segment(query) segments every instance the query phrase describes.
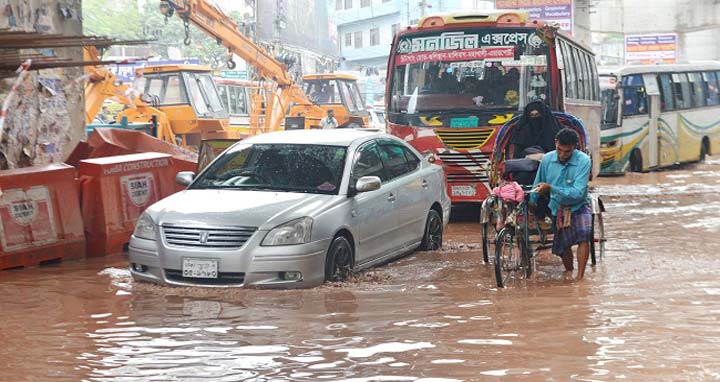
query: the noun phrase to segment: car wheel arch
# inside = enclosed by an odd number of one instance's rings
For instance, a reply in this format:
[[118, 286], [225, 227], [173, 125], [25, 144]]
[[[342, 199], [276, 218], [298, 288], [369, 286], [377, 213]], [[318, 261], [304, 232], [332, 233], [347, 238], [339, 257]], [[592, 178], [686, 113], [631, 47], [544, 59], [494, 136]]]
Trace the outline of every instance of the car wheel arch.
[[352, 262], [353, 266], [355, 265], [356, 257], [356, 250], [357, 250], [353, 235], [352, 234], [349, 229], [345, 228], [340, 228], [333, 237], [333, 240], [338, 237], [341, 236], [345, 237], [348, 241], [351, 247], [352, 251]]
[[[344, 281], [354, 272], [355, 256], [355, 251], [351, 233], [345, 229], [340, 229], [333, 237], [325, 257], [324, 264], [324, 281]], [[338, 269], [338, 250], [342, 251], [342, 246], [348, 246], [349, 255], [349, 259], [346, 257], [347, 262], [341, 262], [342, 265]], [[345, 268], [345, 271], [340, 270]]]
[[439, 202], [435, 201], [430, 208], [432, 210], [436, 210], [440, 215], [442, 219], [443, 216], [443, 212], [441, 204]]

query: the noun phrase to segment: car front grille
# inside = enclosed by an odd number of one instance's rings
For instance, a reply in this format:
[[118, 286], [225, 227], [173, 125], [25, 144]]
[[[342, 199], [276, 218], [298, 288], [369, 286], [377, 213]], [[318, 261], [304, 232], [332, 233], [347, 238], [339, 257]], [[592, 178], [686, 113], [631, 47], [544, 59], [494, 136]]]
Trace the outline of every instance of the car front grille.
[[242, 247], [247, 240], [252, 236], [257, 229], [256, 227], [233, 227], [211, 228], [184, 227], [164, 225], [162, 228], [164, 238], [168, 245], [186, 247], [219, 248], [229, 249]]
[[453, 129], [436, 129], [435, 131], [438, 138], [448, 147], [454, 150], [469, 150], [479, 148], [485, 145], [493, 134], [494, 129], [476, 129], [457, 128]]
[[[478, 152], [454, 153], [450, 152], [438, 153], [438, 156], [445, 166], [449, 168], [446, 172], [448, 183], [484, 182], [488, 180], [487, 173], [487, 169], [490, 163], [490, 153]], [[465, 171], [461, 173], [454, 172], [455, 169], [464, 169]]]
[[243, 285], [245, 274], [241, 272], [220, 272], [217, 278], [196, 278], [184, 277], [181, 270], [165, 269], [165, 275], [168, 280], [176, 282], [199, 285]]

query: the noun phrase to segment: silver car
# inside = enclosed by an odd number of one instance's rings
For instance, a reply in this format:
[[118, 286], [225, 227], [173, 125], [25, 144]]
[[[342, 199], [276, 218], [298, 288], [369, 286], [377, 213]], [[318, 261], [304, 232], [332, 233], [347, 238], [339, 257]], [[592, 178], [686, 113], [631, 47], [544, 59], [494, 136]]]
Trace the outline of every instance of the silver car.
[[434, 250], [442, 246], [442, 234], [449, 220], [450, 204], [441, 167], [429, 163], [414, 149], [401, 140], [389, 135], [359, 130], [339, 129], [334, 130], [289, 131], [259, 135], [235, 144], [219, 156], [196, 177], [192, 172], [179, 172], [176, 180], [188, 188], [151, 205], [139, 218], [129, 246], [130, 269], [134, 279], [176, 285], [231, 286], [292, 288], [317, 286], [326, 281], [342, 280], [352, 272], [388, 261], [417, 249]]

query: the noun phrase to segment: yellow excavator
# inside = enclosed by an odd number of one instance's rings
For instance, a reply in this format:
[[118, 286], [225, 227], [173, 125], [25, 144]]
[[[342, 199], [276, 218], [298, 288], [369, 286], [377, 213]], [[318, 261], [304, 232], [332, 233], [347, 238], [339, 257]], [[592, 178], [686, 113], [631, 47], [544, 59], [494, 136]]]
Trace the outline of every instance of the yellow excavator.
[[[122, 84], [113, 73], [103, 66], [86, 68], [87, 81], [85, 88], [86, 123], [90, 124], [100, 111], [105, 100], [112, 98], [127, 107], [115, 117], [118, 123], [125, 117], [129, 123], [151, 123], [156, 125], [156, 137], [174, 144], [190, 147], [198, 147], [202, 139], [240, 139], [240, 132], [230, 127], [228, 115], [221, 102], [209, 67], [198, 65], [165, 65], [161, 66], [148, 66], [136, 71], [136, 85]], [[86, 60], [99, 60], [99, 54], [94, 47], [85, 47]]]
[[[346, 127], [367, 127], [369, 123], [369, 115], [361, 101], [355, 78], [347, 75], [329, 74], [311, 75], [303, 78], [311, 97], [307, 96], [291, 76], [286, 65], [281, 62], [241, 33], [238, 25], [214, 5], [205, 0], [161, 0], [160, 9], [167, 19], [175, 15], [181, 18], [186, 27], [185, 43], [190, 44], [188, 27], [190, 22], [228, 49], [228, 68], [232, 69], [236, 66], [232, 59], [232, 54], [237, 55], [254, 68], [257, 78], [253, 79], [262, 83], [270, 83], [271, 94], [264, 98], [260, 90], [251, 96], [250, 135], [263, 132], [280, 130], [284, 121], [286, 129], [299, 128], [319, 128], [321, 119], [326, 116], [328, 109], [333, 109], [339, 126]], [[268, 89], [264, 84], [260, 89]]]

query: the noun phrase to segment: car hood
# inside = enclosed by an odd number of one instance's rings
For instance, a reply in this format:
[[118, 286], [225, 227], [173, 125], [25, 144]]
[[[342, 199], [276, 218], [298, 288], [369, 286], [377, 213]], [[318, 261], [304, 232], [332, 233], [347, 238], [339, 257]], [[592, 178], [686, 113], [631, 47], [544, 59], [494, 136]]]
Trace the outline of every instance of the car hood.
[[223, 190], [185, 190], [170, 196], [149, 207], [147, 211], [157, 224], [170, 224], [196, 226], [242, 226], [257, 227], [261, 230], [266, 230], [294, 219], [307, 216], [314, 217], [326, 210], [346, 199], [344, 196], [332, 195], [261, 191]]

